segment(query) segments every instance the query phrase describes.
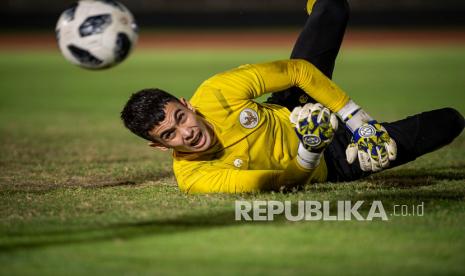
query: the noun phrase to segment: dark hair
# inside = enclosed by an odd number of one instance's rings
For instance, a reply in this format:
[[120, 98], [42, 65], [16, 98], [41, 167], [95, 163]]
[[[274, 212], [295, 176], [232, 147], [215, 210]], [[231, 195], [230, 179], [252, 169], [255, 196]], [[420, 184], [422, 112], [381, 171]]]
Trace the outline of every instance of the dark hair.
[[127, 102], [121, 113], [121, 118], [127, 128], [135, 134], [145, 139], [152, 141], [154, 140], [149, 133], [153, 128], [165, 119], [165, 115], [164, 108], [167, 103], [171, 101], [179, 101], [176, 97], [158, 88], [150, 88], [141, 90], [133, 94]]

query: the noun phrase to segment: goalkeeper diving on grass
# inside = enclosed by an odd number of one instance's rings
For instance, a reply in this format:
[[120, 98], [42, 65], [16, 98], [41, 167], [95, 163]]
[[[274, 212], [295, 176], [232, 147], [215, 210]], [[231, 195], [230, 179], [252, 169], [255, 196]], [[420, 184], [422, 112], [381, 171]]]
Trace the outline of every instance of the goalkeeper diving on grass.
[[[248, 64], [216, 75], [203, 82], [189, 101], [174, 96], [160, 89], [144, 89], [132, 95], [121, 113], [121, 117], [126, 127], [137, 135], [149, 141], [150, 146], [163, 150], [172, 149], [174, 173], [181, 191], [188, 193], [233, 193], [292, 190], [311, 183], [352, 181], [386, 169], [402, 165], [449, 143], [460, 134], [464, 126], [464, 120], [459, 112], [451, 108], [446, 108], [420, 113], [395, 122], [381, 123], [371, 116], [331, 80], [335, 62], [345, 31], [349, 15], [349, 8], [346, 0], [308, 0], [307, 5], [308, 19], [295, 44], [290, 59], [260, 64]], [[268, 93], [272, 94], [264, 103], [258, 103], [254, 99]]]

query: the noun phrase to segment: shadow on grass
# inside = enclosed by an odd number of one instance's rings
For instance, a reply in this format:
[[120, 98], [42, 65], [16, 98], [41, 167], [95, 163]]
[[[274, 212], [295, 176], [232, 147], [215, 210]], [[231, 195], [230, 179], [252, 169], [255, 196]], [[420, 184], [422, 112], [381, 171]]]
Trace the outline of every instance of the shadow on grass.
[[148, 181], [158, 181], [172, 177], [175, 177], [171, 171], [162, 171], [154, 173], [155, 172], [148, 173], [134, 177], [129, 180], [102, 181], [98, 182], [87, 182], [81, 186], [84, 188], [92, 189], [95, 188], [106, 188], [124, 186], [135, 186], [144, 183]]
[[439, 181], [450, 180], [465, 180], [465, 164], [460, 166], [439, 167], [428, 169], [400, 169], [392, 171], [387, 171], [382, 174], [376, 174], [365, 179], [368, 180], [367, 181], [377, 185], [394, 187], [399, 188], [407, 188], [436, 185]]
[[[389, 188], [395, 188], [400, 190], [407, 189], [411, 189], [436, 185], [443, 181], [456, 181], [465, 180], [465, 169], [465, 165], [454, 165], [456, 166], [440, 167], [436, 167], [428, 169], [402, 169], [390, 170], [368, 176], [359, 180], [351, 182], [328, 183], [314, 184], [306, 187], [305, 190], [309, 192], [316, 192], [320, 193], [329, 192], [340, 190], [340, 186], [347, 185], [352, 185], [354, 188], [361, 187], [360, 181], [371, 184], [370, 190]], [[464, 189], [465, 187], [465, 181], [464, 182]]]
[[49, 184], [48, 182], [44, 183], [30, 183], [28, 182], [24, 183], [20, 182], [9, 185], [0, 185], [0, 194], [19, 194], [23, 193], [40, 194], [45, 194], [55, 190], [67, 188], [99, 189], [103, 188], [122, 187], [136, 187], [149, 181], [155, 182], [175, 177], [171, 171], [163, 171], [161, 172], [148, 172], [132, 177], [124, 179], [125, 178], [116, 178], [113, 180], [96, 180], [89, 177], [81, 179], [75, 179], [71, 178], [57, 183]]
[[147, 221], [143, 221], [128, 223], [118, 223], [109, 225], [97, 226], [81, 229], [63, 229], [56, 231], [49, 231], [40, 233], [12, 233], [4, 236], [5, 241], [0, 244], [0, 252], [9, 252], [24, 249], [31, 249], [64, 244], [96, 242], [103, 241], [135, 238], [147, 235], [155, 235], [172, 234], [189, 231], [239, 225], [245, 222], [236, 221], [234, 217], [234, 210], [213, 213], [209, 213], [192, 215], [185, 215], [170, 219], [158, 219]]

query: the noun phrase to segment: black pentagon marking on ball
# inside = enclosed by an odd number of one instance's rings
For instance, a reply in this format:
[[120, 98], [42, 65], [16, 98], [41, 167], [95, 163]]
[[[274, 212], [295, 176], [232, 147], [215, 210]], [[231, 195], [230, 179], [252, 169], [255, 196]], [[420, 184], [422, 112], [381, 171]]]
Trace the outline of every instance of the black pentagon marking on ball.
[[87, 18], [86, 19], [79, 27], [79, 33], [81, 37], [102, 33], [112, 22], [112, 19], [110, 14], [101, 14], [99, 15], [91, 16]]
[[125, 7], [118, 2], [113, 0], [101, 0], [101, 2], [102, 2], [109, 5], [113, 6], [119, 9], [123, 12], [125, 11]]
[[79, 62], [85, 66], [95, 67], [103, 63], [104, 62], [93, 55], [88, 51], [71, 44], [72, 45], [68, 45], [68, 48], [71, 53]]
[[131, 49], [132, 45], [130, 40], [128, 36], [124, 33], [119, 32], [121, 33], [118, 33], [114, 50], [115, 58], [115, 62], [119, 62], [125, 59], [128, 55]]

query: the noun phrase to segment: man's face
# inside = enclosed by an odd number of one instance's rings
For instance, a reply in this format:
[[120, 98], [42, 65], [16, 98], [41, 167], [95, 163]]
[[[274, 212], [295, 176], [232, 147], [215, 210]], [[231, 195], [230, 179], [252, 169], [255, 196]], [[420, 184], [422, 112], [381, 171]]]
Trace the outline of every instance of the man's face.
[[165, 113], [165, 119], [153, 128], [149, 133], [157, 142], [152, 143], [151, 146], [162, 148], [172, 148], [177, 151], [182, 152], [201, 152], [210, 148], [213, 143], [214, 137], [214, 132], [202, 117], [198, 116], [188, 102], [180, 98], [180, 102], [176, 101], [171, 101], [166, 104], [164, 109]]

